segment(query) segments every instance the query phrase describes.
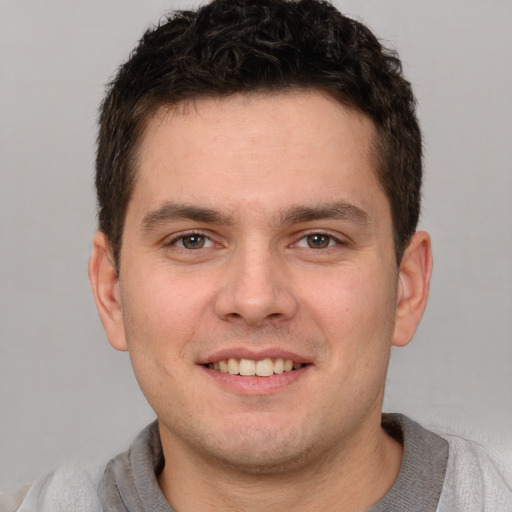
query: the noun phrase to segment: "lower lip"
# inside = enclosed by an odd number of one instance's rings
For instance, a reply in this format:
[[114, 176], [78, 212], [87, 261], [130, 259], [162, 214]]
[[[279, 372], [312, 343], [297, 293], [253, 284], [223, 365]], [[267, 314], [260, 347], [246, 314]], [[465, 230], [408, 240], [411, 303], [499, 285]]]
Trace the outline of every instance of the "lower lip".
[[256, 396], [269, 395], [278, 392], [294, 383], [305, 376], [310, 369], [310, 365], [305, 365], [300, 368], [289, 372], [285, 372], [267, 377], [247, 376], [234, 375], [228, 374], [202, 366], [201, 369], [205, 371], [207, 375], [213, 379], [222, 387], [228, 391], [243, 395], [251, 395]]

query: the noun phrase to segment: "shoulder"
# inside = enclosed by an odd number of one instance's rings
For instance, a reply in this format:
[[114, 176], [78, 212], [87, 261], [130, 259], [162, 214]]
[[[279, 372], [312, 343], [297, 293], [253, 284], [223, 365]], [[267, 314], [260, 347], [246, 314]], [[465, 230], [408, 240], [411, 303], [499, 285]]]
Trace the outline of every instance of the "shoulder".
[[512, 491], [499, 472], [496, 463], [489, 456], [481, 445], [455, 436], [442, 435], [449, 442], [449, 455], [444, 484], [438, 508], [438, 512], [459, 511], [470, 512], [474, 511], [503, 512], [512, 512]]
[[[154, 472], [156, 465], [164, 463], [159, 439], [157, 423], [154, 422], [144, 429], [137, 437], [129, 450], [117, 455], [106, 464], [100, 466], [80, 468], [72, 465], [65, 465], [37, 480], [14, 495], [7, 495], [0, 493], [0, 512], [103, 512], [103, 510], [125, 510], [123, 499], [137, 499], [137, 477], [142, 479], [141, 488], [146, 489], [151, 481], [153, 491], [159, 489]], [[152, 475], [153, 480], [148, 480], [147, 475]], [[138, 471], [134, 475], [134, 466]]]
[[0, 512], [70, 512], [102, 512], [103, 508], [98, 495], [98, 486], [104, 471], [104, 467], [86, 470], [71, 466], [63, 466], [55, 471], [37, 480], [31, 485], [26, 487], [19, 492], [12, 496], [0, 495]]

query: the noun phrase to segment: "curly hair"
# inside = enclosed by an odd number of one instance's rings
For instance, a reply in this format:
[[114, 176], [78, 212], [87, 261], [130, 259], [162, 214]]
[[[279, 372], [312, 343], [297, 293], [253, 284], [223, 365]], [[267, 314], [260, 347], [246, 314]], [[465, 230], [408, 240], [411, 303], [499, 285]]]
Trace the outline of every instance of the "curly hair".
[[114, 260], [118, 269], [125, 216], [136, 178], [135, 160], [146, 123], [159, 108], [199, 97], [221, 97], [241, 92], [284, 91], [294, 88], [320, 88], [330, 93], [342, 103], [363, 113], [372, 120], [376, 129], [375, 156], [377, 177], [390, 202], [396, 258], [398, 263], [417, 225], [420, 209], [422, 170], [422, 150], [421, 135], [415, 112], [415, 100], [409, 83], [403, 77], [401, 64], [396, 53], [383, 47], [370, 30], [360, 22], [343, 15], [328, 2], [321, 0], [215, 0], [195, 11], [175, 11], [157, 26], [148, 30], [108, 87], [106, 96], [100, 108], [98, 144], [96, 164], [99, 228], [107, 236]]

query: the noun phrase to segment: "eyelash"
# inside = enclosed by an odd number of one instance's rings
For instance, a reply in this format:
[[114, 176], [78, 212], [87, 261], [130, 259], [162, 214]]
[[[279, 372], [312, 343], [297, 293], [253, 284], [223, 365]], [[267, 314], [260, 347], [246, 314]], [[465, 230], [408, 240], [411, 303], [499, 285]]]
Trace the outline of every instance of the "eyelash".
[[[314, 230], [304, 234], [294, 243], [289, 246], [292, 247], [298, 247], [306, 249], [319, 250], [325, 250], [337, 245], [345, 245], [346, 243], [330, 233], [322, 231], [314, 231]], [[203, 249], [207, 249], [210, 247], [205, 247], [189, 248], [184, 246], [183, 240], [186, 238], [195, 236], [200, 237], [207, 243], [215, 244], [211, 237], [201, 231], [192, 230], [179, 234], [164, 244], [167, 248], [172, 246], [176, 247], [180, 250], [198, 252]], [[327, 237], [327, 247], [311, 247], [308, 243], [307, 238], [312, 236]], [[300, 247], [300, 244], [303, 240], [309, 247]], [[181, 241], [181, 246], [177, 244]]]
[[185, 238], [195, 236], [200, 237], [209, 242], [214, 243], [211, 237], [200, 231], [195, 230], [191, 230], [180, 234], [175, 236], [164, 244], [167, 248], [172, 246], [176, 247], [181, 250], [188, 251], [192, 251], [197, 252], [204, 248], [203, 247], [192, 249], [182, 246], [176, 245], [181, 241], [183, 246], [183, 241]]
[[325, 237], [328, 239], [328, 245], [325, 247], [303, 247], [306, 249], [308, 248], [314, 250], [323, 250], [328, 249], [336, 245], [347, 245], [344, 241], [339, 238], [328, 232], [312, 230], [312, 231], [306, 233], [302, 235], [298, 241], [293, 244], [293, 246], [298, 247], [300, 242], [305, 241], [306, 244], [308, 237], [316, 236]]

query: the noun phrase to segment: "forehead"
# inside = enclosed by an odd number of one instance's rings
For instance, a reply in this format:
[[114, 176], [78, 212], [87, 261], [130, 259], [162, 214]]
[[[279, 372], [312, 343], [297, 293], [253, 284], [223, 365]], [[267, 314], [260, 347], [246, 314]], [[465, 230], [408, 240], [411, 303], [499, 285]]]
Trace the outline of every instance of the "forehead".
[[349, 199], [362, 209], [368, 209], [381, 190], [376, 177], [374, 151], [375, 130], [373, 124], [366, 116], [343, 105], [327, 93], [316, 90], [298, 90], [294, 92], [239, 94], [223, 98], [204, 98], [180, 104], [170, 109], [162, 109], [148, 121], [142, 139], [137, 161], [137, 176], [129, 211], [135, 202], [153, 208], [166, 201], [186, 199], [203, 205], [243, 211], [253, 208], [286, 208], [292, 204], [330, 202]]

